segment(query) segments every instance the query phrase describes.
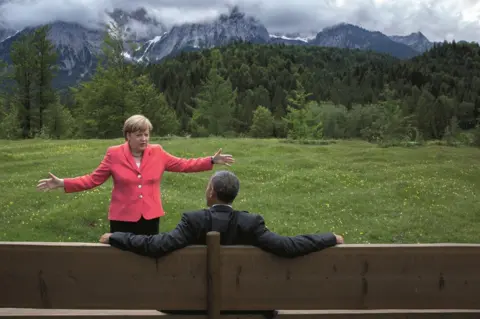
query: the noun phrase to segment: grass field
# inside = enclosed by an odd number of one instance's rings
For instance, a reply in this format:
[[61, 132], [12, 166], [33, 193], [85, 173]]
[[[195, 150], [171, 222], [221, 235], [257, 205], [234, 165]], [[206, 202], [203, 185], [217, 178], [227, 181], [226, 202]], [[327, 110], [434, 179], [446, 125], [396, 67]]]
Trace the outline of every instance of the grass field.
[[[152, 143], [161, 143], [167, 151], [177, 156], [192, 157], [211, 155], [221, 146], [225, 153], [233, 154], [237, 163], [231, 168], [241, 180], [241, 191], [234, 205], [238, 209], [263, 214], [270, 229], [284, 235], [330, 231], [345, 235], [346, 243], [404, 243], [463, 242], [480, 243], [480, 149], [433, 146], [414, 148], [381, 148], [364, 142], [346, 141], [324, 146], [287, 144], [274, 140], [225, 139], [188, 139], [156, 140]], [[37, 192], [35, 188], [38, 180], [46, 177], [49, 171], [60, 177], [71, 177], [89, 173], [98, 165], [108, 146], [124, 142], [120, 140], [94, 140], [56, 141], [0, 141], [0, 241], [69, 241], [96, 242], [101, 234], [108, 231], [107, 213], [112, 183], [111, 179], [98, 188], [80, 193], [66, 194], [61, 191]], [[188, 174], [166, 172], [162, 184], [163, 200], [167, 215], [162, 219], [161, 231], [167, 231], [173, 228], [179, 220], [181, 212], [203, 208], [205, 186], [212, 172]]]

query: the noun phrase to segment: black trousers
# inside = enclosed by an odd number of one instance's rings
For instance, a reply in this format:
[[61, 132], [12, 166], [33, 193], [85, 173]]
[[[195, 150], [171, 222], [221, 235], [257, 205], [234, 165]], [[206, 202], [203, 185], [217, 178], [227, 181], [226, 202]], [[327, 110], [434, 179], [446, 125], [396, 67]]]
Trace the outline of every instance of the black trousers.
[[156, 218], [149, 220], [144, 219], [142, 215], [140, 220], [136, 222], [128, 222], [122, 221], [110, 220], [110, 233], [117, 232], [127, 232], [132, 233], [138, 235], [155, 235], [159, 233], [160, 218]]

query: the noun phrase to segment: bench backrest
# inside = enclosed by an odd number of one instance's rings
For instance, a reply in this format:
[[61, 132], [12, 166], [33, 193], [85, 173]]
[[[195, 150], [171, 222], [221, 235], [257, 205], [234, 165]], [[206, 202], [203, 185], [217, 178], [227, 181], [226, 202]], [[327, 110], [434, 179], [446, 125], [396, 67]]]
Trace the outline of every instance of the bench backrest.
[[471, 244], [459, 245], [445, 244], [423, 245], [345, 245], [327, 249], [317, 253], [293, 259], [280, 258], [253, 247], [220, 247], [218, 234], [212, 233], [209, 237], [209, 245], [184, 248], [160, 259], [144, 257], [99, 244], [21, 243], [0, 242], [0, 307], [76, 309], [147, 309], [170, 310], [250, 310], [283, 309], [288, 310], [345, 309], [480, 309], [480, 245]]

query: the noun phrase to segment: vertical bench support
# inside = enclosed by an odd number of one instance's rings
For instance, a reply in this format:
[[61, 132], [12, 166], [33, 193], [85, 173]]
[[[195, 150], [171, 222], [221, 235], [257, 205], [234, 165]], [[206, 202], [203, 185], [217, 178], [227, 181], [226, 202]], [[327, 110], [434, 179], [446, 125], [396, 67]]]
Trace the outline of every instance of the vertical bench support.
[[208, 319], [220, 319], [221, 303], [221, 276], [220, 253], [220, 232], [209, 232], [207, 235], [207, 299]]

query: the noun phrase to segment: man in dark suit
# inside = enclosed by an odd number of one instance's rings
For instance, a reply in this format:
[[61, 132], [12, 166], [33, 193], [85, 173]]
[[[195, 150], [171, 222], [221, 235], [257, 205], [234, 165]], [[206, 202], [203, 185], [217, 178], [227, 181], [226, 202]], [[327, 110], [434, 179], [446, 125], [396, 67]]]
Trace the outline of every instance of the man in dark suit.
[[219, 171], [212, 176], [207, 186], [206, 193], [207, 209], [192, 212], [184, 213], [177, 227], [169, 232], [152, 235], [137, 235], [122, 232], [108, 233], [101, 236], [100, 242], [124, 250], [151, 257], [161, 257], [173, 251], [192, 245], [206, 245], [206, 236], [209, 231], [218, 231], [221, 235], [221, 245], [249, 245], [258, 247], [263, 250], [282, 257], [291, 258], [304, 255], [343, 243], [343, 237], [332, 233], [302, 235], [294, 236], [282, 236], [268, 230], [262, 216], [244, 211], [237, 211], [232, 208], [232, 204], [239, 191], [240, 185], [238, 178], [230, 171]]
[[[206, 245], [206, 236], [209, 231], [218, 231], [220, 235], [222, 245], [250, 245], [258, 247], [266, 251], [282, 257], [292, 258], [324, 249], [344, 242], [342, 237], [331, 233], [304, 235], [289, 237], [276, 234], [268, 230], [262, 216], [242, 211], [237, 211], [232, 208], [232, 204], [239, 191], [240, 184], [238, 179], [231, 171], [219, 171], [212, 176], [207, 186], [206, 193], [207, 209], [182, 214], [181, 220], [175, 229], [169, 232], [152, 235], [137, 235], [119, 232], [105, 234], [100, 238], [100, 242], [124, 250], [151, 257], [161, 257], [175, 250], [183, 248], [189, 245]], [[263, 311], [221, 311], [225, 314], [260, 314], [269, 319], [275, 318], [279, 312], [275, 310], [267, 310]], [[166, 311], [172, 314], [205, 314], [205, 311]]]

